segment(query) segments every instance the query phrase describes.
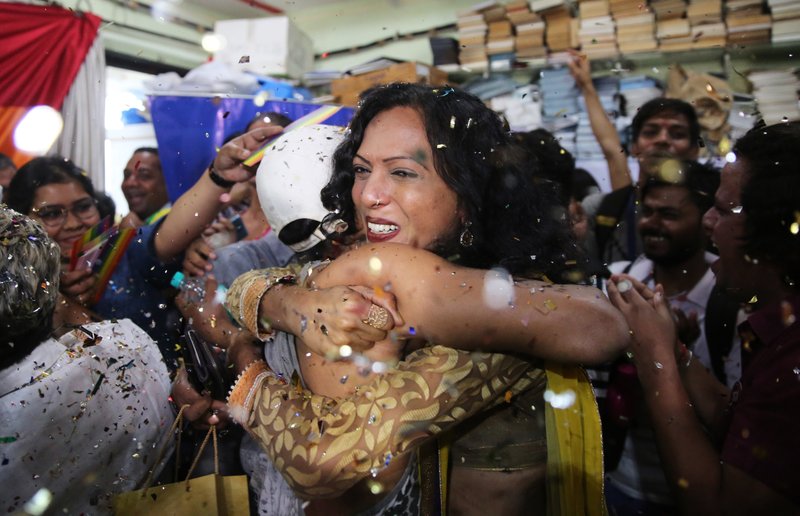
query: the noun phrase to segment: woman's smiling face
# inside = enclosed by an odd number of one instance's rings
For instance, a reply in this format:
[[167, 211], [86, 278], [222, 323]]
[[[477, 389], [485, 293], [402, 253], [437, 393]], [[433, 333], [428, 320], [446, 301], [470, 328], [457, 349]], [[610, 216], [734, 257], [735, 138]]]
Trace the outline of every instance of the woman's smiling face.
[[[93, 199], [87, 191], [76, 181], [68, 181], [64, 183], [50, 183], [37, 188], [33, 201], [32, 212], [28, 215], [42, 223], [48, 235], [60, 246], [62, 257], [67, 259], [70, 255], [72, 247], [77, 239], [81, 237], [88, 229], [100, 221], [100, 216]], [[59, 221], [53, 220], [47, 213], [64, 209], [63, 219]]]
[[355, 176], [352, 192], [358, 223], [363, 227], [370, 242], [390, 241], [422, 248], [433, 248], [434, 244], [459, 231], [462, 226], [457, 197], [435, 170], [431, 145], [428, 140], [422, 117], [416, 110], [408, 107], [396, 107], [382, 112], [375, 116], [366, 128], [362, 142], [353, 160]]

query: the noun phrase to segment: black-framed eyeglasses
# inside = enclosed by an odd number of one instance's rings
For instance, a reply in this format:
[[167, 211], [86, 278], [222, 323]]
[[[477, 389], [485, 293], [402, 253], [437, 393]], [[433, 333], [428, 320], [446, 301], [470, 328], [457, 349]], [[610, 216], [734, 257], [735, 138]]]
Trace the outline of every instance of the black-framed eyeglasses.
[[77, 201], [69, 208], [59, 205], [50, 205], [39, 208], [34, 208], [31, 210], [47, 227], [61, 227], [65, 222], [67, 217], [67, 213], [71, 212], [75, 217], [84, 222], [98, 214], [96, 200], [90, 197], [88, 197]]

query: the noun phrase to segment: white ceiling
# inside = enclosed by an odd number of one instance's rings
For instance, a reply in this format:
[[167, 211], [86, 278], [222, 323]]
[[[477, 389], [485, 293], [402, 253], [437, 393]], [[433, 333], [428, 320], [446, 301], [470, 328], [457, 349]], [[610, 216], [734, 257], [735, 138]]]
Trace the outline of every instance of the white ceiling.
[[[455, 21], [455, 13], [474, 4], [476, 0], [317, 0], [58, 0], [64, 7], [77, 10], [88, 9], [105, 21], [100, 30], [107, 51], [142, 60], [190, 69], [209, 60], [209, 53], [201, 49], [201, 37], [212, 30], [217, 21], [232, 19], [265, 17], [280, 14], [289, 16], [295, 26], [312, 39], [315, 52], [319, 54], [347, 50], [356, 63], [342, 62], [345, 56], [334, 56], [319, 65], [344, 69], [354, 64], [384, 56], [426, 62], [430, 60], [430, 49], [426, 38], [392, 39], [392, 35], [417, 33]], [[384, 42], [368, 51], [355, 50], [374, 42]], [[14, 0], [26, 2], [37, 2], [42, 0]]]
[[260, 17], [273, 15], [272, 8], [288, 13], [293, 13], [311, 8], [341, 3], [341, 0], [182, 0], [182, 4], [198, 6], [208, 10], [220, 13], [221, 17], [230, 19]]

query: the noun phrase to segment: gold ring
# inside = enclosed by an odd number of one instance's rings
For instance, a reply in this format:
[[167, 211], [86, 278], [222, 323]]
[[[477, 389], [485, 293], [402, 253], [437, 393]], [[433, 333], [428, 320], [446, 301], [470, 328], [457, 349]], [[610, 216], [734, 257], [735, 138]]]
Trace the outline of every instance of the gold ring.
[[363, 322], [377, 329], [381, 330], [385, 329], [387, 323], [389, 318], [389, 312], [382, 307], [375, 304], [372, 304], [369, 309], [367, 319], [362, 321]]

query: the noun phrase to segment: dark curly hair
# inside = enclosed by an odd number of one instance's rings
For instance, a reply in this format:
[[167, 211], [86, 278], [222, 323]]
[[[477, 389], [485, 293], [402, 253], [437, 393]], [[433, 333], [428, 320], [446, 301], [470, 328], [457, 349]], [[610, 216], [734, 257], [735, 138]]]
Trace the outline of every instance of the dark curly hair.
[[785, 277], [789, 286], [798, 289], [800, 266], [800, 234], [794, 224], [800, 224], [800, 126], [800, 122], [788, 122], [752, 129], [736, 142], [733, 150], [738, 160], [743, 160], [747, 171], [742, 187], [741, 199], [743, 211], [746, 215], [747, 236], [744, 249], [748, 256], [766, 261], [778, 267]]
[[636, 142], [645, 123], [650, 119], [658, 115], [665, 113], [672, 113], [685, 116], [689, 125], [690, 139], [693, 147], [699, 147], [701, 130], [696, 111], [692, 105], [680, 99], [668, 98], [663, 98], [659, 97], [651, 100], [643, 104], [636, 113], [633, 118], [631, 126], [632, 142]]
[[37, 188], [53, 183], [62, 184], [73, 181], [79, 184], [90, 196], [95, 197], [95, 191], [88, 175], [71, 161], [59, 156], [37, 157], [21, 167], [10, 183], [8, 190], [7, 204], [9, 208], [24, 214], [30, 215]]
[[368, 90], [362, 94], [358, 109], [350, 124], [348, 134], [333, 156], [334, 167], [330, 182], [322, 190], [322, 201], [327, 209], [337, 211], [349, 225], [351, 233], [355, 231], [355, 209], [351, 192], [354, 182], [353, 159], [362, 142], [367, 125], [380, 113], [396, 107], [408, 107], [417, 111], [422, 118], [433, 154], [435, 169], [448, 187], [456, 193], [459, 207], [474, 237], [471, 247], [459, 247], [458, 238], [462, 228], [454, 227], [434, 251], [466, 266], [482, 268], [501, 266], [513, 274], [531, 277], [543, 274], [554, 280], [562, 281], [566, 263], [572, 260], [576, 249], [553, 189], [538, 188], [532, 180], [529, 159], [504, 128], [501, 118], [473, 95], [451, 87], [435, 87], [404, 83], [395, 83]]
[[573, 178], [575, 171], [575, 160], [571, 153], [562, 147], [558, 139], [551, 133], [544, 129], [536, 129], [529, 132], [514, 133], [513, 137], [530, 155], [533, 162], [531, 166], [535, 179], [541, 182], [548, 182], [554, 188], [565, 207], [569, 204], [571, 194], [573, 187]]

